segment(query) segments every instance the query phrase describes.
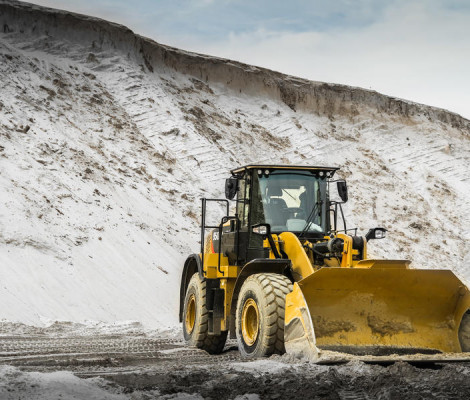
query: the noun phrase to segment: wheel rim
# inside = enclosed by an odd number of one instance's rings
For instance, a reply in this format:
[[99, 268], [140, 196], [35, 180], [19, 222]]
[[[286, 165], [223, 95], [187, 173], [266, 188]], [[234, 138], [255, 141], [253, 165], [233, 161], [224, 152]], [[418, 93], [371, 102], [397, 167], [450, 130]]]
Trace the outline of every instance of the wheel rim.
[[193, 294], [192, 293], [188, 301], [187, 306], [185, 318], [185, 323], [186, 331], [190, 334], [191, 334], [193, 330], [195, 325], [196, 313], [196, 302], [195, 295]]
[[245, 301], [243, 308], [241, 321], [242, 335], [245, 342], [248, 346], [252, 346], [255, 343], [259, 333], [259, 313], [258, 308], [256, 302], [250, 298]]

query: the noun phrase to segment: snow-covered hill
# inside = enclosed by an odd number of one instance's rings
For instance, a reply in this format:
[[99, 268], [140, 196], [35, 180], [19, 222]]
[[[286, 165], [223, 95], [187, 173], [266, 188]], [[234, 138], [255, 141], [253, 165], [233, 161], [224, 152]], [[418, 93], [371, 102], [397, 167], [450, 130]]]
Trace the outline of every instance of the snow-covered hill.
[[36, 324], [50, 320], [139, 321], [151, 327], [164, 327], [176, 324], [180, 273], [186, 255], [198, 251], [200, 197], [222, 197], [224, 181], [230, 168], [253, 162], [341, 165], [341, 176], [349, 179], [350, 201], [345, 208], [350, 226], [357, 226], [363, 232], [370, 227], [383, 226], [390, 230], [388, 239], [371, 243], [369, 252], [378, 257], [411, 258], [415, 267], [450, 268], [470, 282], [470, 121], [447, 111], [396, 99], [359, 88], [308, 81], [240, 63], [171, 48], [139, 36], [124, 27], [98, 19], [7, 0], [0, 0], [0, 305], [0, 319]]

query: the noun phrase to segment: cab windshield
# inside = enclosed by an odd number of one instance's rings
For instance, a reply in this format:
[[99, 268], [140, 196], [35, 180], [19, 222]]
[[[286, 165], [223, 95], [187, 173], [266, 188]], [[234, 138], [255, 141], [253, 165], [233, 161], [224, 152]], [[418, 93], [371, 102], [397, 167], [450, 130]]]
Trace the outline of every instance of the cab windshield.
[[322, 222], [321, 213], [320, 179], [308, 171], [298, 171], [274, 170], [267, 174], [260, 170], [254, 174], [253, 181], [252, 224], [265, 223], [270, 224], [272, 232], [324, 232], [325, 230]]

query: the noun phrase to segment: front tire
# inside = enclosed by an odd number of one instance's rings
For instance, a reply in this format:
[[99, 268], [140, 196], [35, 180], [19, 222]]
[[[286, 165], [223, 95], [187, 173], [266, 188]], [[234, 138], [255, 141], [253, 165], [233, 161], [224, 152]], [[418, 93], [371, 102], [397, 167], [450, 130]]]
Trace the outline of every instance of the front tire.
[[208, 326], [209, 314], [206, 305], [206, 281], [201, 281], [198, 274], [196, 272], [189, 282], [185, 297], [183, 313], [183, 335], [188, 345], [202, 349], [211, 354], [218, 354], [223, 351], [227, 337], [227, 331], [222, 332], [220, 335], [212, 335], [208, 333]]
[[264, 357], [274, 354], [281, 354], [285, 352], [284, 341], [285, 296], [292, 291], [292, 284], [289, 279], [282, 275], [273, 273], [262, 273], [250, 276], [243, 284], [238, 297], [236, 316], [236, 333], [239, 350], [243, 358], [255, 358]]
[[470, 352], [470, 310], [468, 310], [463, 316], [459, 329], [458, 338], [459, 336], [459, 341], [461, 346], [462, 352]]

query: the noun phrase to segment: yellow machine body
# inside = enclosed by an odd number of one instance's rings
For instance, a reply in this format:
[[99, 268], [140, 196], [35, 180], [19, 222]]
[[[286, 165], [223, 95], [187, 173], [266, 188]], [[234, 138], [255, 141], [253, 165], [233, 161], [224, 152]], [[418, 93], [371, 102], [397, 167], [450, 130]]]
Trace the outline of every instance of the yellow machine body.
[[[236, 299], [241, 286], [250, 274], [272, 272], [284, 274], [293, 282], [293, 290], [285, 296], [284, 343], [287, 352], [305, 358], [316, 359], [320, 350], [330, 350], [362, 355], [423, 354], [470, 352], [470, 291], [451, 271], [442, 269], [412, 269], [408, 260], [376, 260], [367, 258], [367, 238], [335, 232], [332, 236], [317, 236], [315, 240], [307, 240], [300, 234], [288, 231], [265, 235], [261, 245], [264, 256], [242, 265], [230, 265], [230, 255], [214, 243], [231, 224], [227, 222], [219, 227], [218, 233], [214, 230], [204, 243], [204, 254], [198, 255], [202, 260], [202, 278], [218, 282], [215, 290], [223, 292], [223, 306], [220, 310], [221, 315], [212, 328], [215, 335], [225, 331], [234, 332]], [[318, 257], [318, 243], [325, 247], [335, 240], [340, 244], [333, 256]], [[273, 265], [285, 265], [285, 269], [272, 270]], [[214, 307], [214, 316], [219, 311]]]
[[[334, 266], [315, 269], [310, 261], [304, 246], [294, 234], [286, 232], [275, 237], [277, 245], [286, 253], [292, 264], [292, 270], [295, 281], [293, 292], [287, 295], [285, 311], [285, 344], [287, 352], [312, 359], [316, 357], [319, 349], [333, 350], [356, 354], [370, 354], [374, 355], [449, 352], [462, 352], [458, 334], [463, 314], [470, 308], [470, 291], [450, 270], [426, 270], [410, 269], [408, 260], [358, 260], [348, 265], [344, 263], [345, 257]], [[204, 267], [207, 277], [221, 279], [221, 286], [226, 292], [224, 308], [225, 317], [222, 321], [221, 330], [228, 330], [234, 284], [240, 271], [239, 267], [227, 265], [227, 257], [221, 257], [220, 273], [218, 269], [218, 253], [206, 253]], [[345, 240], [345, 253], [353, 254], [353, 250], [350, 241]]]

